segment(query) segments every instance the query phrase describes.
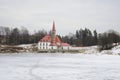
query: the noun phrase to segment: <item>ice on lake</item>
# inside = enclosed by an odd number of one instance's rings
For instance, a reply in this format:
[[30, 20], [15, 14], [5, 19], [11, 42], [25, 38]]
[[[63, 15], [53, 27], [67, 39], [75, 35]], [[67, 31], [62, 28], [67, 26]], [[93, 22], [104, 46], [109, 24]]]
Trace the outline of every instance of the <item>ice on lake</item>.
[[116, 55], [96, 55], [90, 54], [92, 55], [84, 54], [65, 54], [59, 53], [45, 54], [31, 54], [33, 53], [26, 54], [22, 53], [20, 54], [0, 54], [0, 80], [119, 80], [120, 78], [120, 56]]

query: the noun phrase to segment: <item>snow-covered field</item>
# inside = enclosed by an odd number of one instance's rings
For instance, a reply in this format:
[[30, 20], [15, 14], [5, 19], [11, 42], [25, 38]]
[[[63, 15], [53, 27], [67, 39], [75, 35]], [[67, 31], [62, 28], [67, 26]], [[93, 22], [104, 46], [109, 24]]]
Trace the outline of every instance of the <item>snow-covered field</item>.
[[120, 80], [120, 56], [116, 55], [111, 55], [85, 54], [63, 54], [59, 53], [53, 54], [55, 53], [49, 54], [34, 54], [30, 53], [24, 54], [26, 53], [22, 53], [20, 54], [0, 54], [0, 80]]

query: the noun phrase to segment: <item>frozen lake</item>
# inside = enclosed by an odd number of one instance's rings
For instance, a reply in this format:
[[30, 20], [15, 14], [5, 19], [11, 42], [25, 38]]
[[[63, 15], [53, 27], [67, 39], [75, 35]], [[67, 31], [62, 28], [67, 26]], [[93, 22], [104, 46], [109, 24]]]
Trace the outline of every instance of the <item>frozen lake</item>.
[[59, 53], [55, 54], [54, 53], [50, 54], [25, 54], [21, 53], [23, 54], [0, 54], [0, 80], [120, 80], [120, 56], [116, 55], [96, 55], [78, 54], [63, 54]]

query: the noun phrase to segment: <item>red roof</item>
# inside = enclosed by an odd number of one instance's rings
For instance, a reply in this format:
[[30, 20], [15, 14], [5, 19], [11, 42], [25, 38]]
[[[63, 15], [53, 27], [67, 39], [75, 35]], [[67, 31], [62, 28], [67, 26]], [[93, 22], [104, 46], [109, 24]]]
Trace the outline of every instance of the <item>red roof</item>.
[[[50, 44], [50, 46], [57, 46], [57, 44], [56, 43], [61, 43], [59, 46], [70, 46], [70, 44], [66, 43], [62, 43], [60, 40], [58, 36], [56, 36], [55, 41], [55, 43], [53, 43]], [[47, 35], [45, 36], [39, 41], [44, 42], [51, 42], [51, 37], [52, 36]]]
[[61, 43], [61, 46], [70, 46], [70, 44], [66, 43]]
[[[39, 41], [44, 42], [51, 42], [51, 36], [47, 35], [45, 36]], [[60, 42], [61, 42], [58, 36], [56, 36], [55, 41], [55, 43]]]
[[56, 42], [61, 42], [58, 36], [56, 36], [55, 41]]
[[40, 41], [43, 42], [51, 42], [51, 36], [47, 35], [43, 37]]

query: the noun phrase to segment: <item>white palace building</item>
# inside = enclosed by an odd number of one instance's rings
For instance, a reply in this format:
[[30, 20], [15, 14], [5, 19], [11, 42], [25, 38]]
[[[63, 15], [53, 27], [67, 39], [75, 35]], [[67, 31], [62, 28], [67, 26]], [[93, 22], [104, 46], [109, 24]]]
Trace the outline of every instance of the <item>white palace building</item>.
[[67, 43], [62, 42], [58, 36], [56, 34], [55, 24], [53, 21], [52, 31], [51, 36], [49, 35], [44, 36], [38, 43], [38, 50], [41, 51], [48, 51], [46, 52], [51, 51], [58, 51], [69, 50], [70, 49], [70, 45]]

